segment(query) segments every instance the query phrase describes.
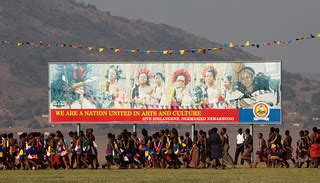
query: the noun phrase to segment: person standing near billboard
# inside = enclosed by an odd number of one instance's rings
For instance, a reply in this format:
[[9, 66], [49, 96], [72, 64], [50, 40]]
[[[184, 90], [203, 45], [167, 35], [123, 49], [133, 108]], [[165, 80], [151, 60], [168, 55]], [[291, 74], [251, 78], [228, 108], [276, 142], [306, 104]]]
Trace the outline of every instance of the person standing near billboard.
[[[240, 129], [239, 127], [238, 132], [239, 133], [236, 137], [236, 141], [237, 147], [236, 145], [235, 159], [234, 163], [236, 166], [238, 162], [238, 158], [241, 152], [241, 156], [243, 154], [244, 150], [244, 135], [241, 127]], [[244, 164], [244, 160], [245, 159], [241, 158], [241, 162], [240, 162], [242, 166]]]

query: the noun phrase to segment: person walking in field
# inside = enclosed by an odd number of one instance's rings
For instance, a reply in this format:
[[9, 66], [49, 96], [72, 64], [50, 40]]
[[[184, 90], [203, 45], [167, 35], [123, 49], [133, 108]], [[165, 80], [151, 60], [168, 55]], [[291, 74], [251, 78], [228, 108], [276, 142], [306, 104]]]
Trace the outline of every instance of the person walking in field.
[[259, 162], [265, 162], [267, 163], [266, 151], [267, 145], [262, 133], [259, 133], [258, 136], [259, 140], [258, 141], [258, 146], [255, 157], [255, 161], [253, 165], [253, 168], [256, 168]]
[[[234, 163], [236, 166], [238, 162], [238, 158], [241, 153], [241, 157], [244, 151], [244, 135], [242, 131], [242, 128], [239, 128], [238, 131], [239, 134], [236, 137], [236, 145], [235, 158]], [[242, 166], [244, 163], [244, 161], [242, 157], [240, 163]]]
[[245, 139], [244, 144], [245, 150], [242, 156], [242, 157], [249, 165], [251, 169], [252, 167], [251, 156], [253, 149], [253, 142], [252, 135], [250, 133], [250, 129], [246, 129], [245, 132]]

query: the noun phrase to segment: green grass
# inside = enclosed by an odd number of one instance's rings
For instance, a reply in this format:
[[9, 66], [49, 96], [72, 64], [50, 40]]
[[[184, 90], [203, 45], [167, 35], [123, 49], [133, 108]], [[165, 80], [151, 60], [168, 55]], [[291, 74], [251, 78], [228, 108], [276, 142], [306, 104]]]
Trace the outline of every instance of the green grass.
[[125, 182], [129, 183], [134, 182], [193, 182], [266, 182], [288, 182], [292, 183], [297, 182], [320, 182], [320, 169], [304, 168], [299, 169], [293, 168], [285, 169], [287, 168], [259, 168], [255, 169], [243, 168], [238, 168], [234, 169], [219, 170], [209, 169], [141, 169], [119, 170], [114, 169], [112, 170], [101, 169], [97, 170], [37, 170], [33, 171], [29, 170], [24, 171], [20, 170], [10, 171], [11, 170], [4, 171], [0, 171], [0, 182], [16, 182], [14, 183], [37, 182]]

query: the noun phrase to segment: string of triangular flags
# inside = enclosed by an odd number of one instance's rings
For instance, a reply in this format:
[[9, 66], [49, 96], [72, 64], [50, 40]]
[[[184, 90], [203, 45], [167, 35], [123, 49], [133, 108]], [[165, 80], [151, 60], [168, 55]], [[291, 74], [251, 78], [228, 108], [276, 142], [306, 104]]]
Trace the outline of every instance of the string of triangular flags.
[[269, 41], [258, 43], [254, 43], [250, 41], [247, 41], [243, 44], [236, 44], [232, 42], [223, 44], [223, 46], [210, 48], [206, 48], [184, 49], [168, 49], [162, 50], [150, 49], [144, 50], [146, 49], [130, 49], [110, 47], [102, 47], [89, 45], [85, 45], [81, 43], [69, 44], [71, 43], [61, 43], [57, 44], [43, 41], [34, 42], [28, 41], [3, 41], [1, 42], [3, 46], [14, 46], [18, 47], [27, 46], [31, 46], [35, 48], [41, 48], [39, 47], [50, 48], [56, 47], [63, 48], [86, 49], [89, 53], [96, 52], [102, 54], [108, 51], [116, 53], [136, 53], [149, 54], [172, 55], [184, 55], [190, 53], [199, 53], [205, 54], [211, 52], [216, 52], [224, 49], [231, 48], [236, 48], [253, 47], [258, 48], [271, 46], [276, 45], [286, 45], [301, 41], [314, 39], [316, 38], [320, 38], [320, 33], [315, 34], [310, 34], [307, 36], [300, 36], [294, 39], [287, 40], [283, 41], [284, 40]]

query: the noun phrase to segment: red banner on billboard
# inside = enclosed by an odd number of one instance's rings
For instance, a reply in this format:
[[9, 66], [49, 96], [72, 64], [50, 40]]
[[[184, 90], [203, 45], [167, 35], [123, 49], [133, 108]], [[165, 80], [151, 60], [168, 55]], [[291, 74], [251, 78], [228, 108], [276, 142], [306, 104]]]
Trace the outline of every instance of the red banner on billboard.
[[132, 109], [128, 110], [122, 109], [123, 110], [118, 109], [114, 110], [110, 109], [92, 109], [88, 110], [82, 109], [51, 109], [51, 122], [55, 123], [64, 122], [72, 122], [76, 123], [81, 122], [105, 123], [103, 122], [132, 123], [153, 123], [172, 122], [176, 123], [201, 122], [230, 122], [234, 123], [239, 121], [239, 111], [236, 109], [183, 109], [176, 110], [168, 109], [159, 110], [157, 109]]

